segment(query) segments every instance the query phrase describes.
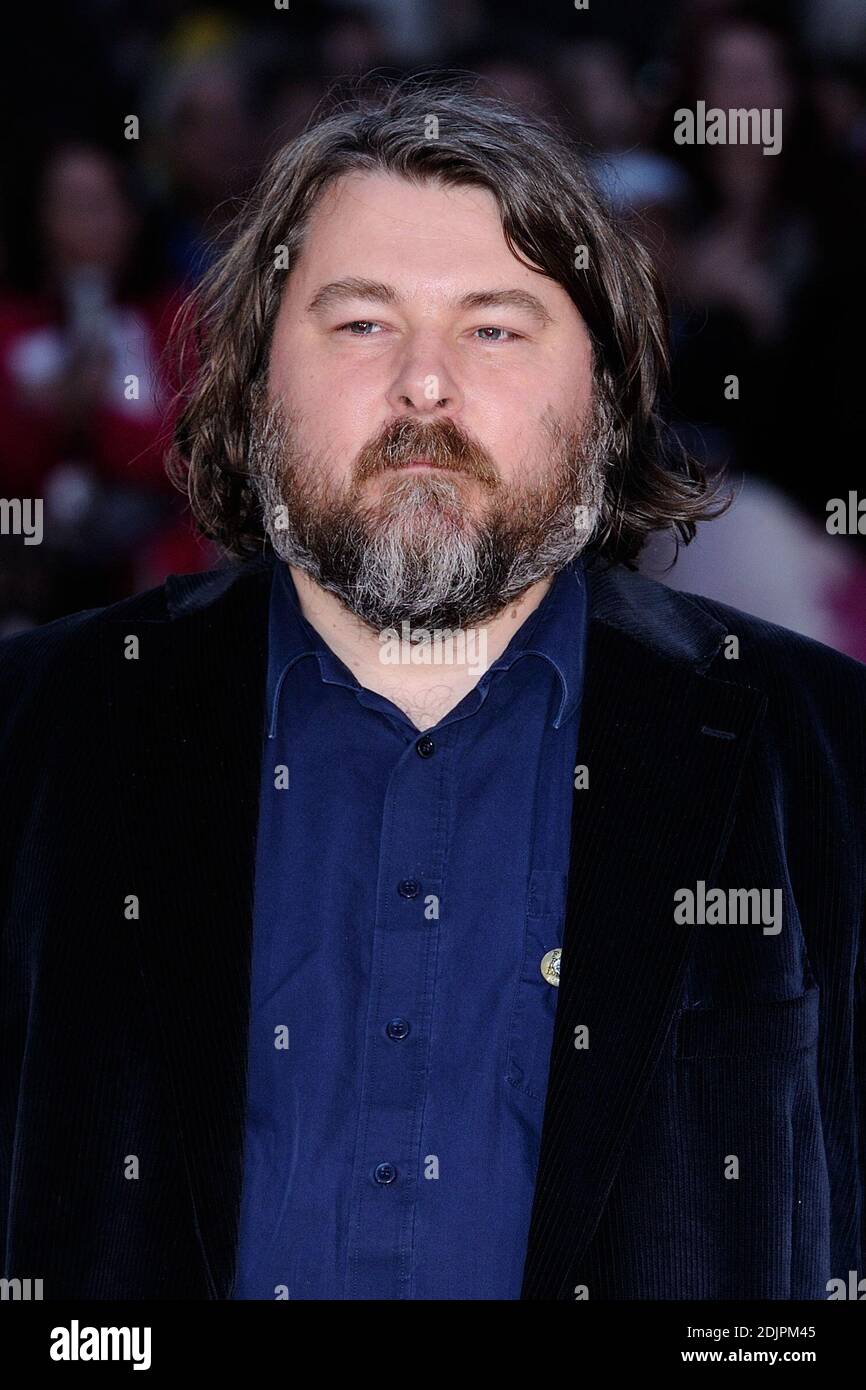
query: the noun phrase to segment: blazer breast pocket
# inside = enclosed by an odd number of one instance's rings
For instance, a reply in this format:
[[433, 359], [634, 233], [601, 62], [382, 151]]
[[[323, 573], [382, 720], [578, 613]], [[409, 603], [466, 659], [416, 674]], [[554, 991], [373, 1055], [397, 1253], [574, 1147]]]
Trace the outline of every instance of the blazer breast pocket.
[[673, 1051], [676, 1058], [684, 1060], [787, 1056], [806, 1050], [817, 1043], [819, 1030], [819, 988], [814, 986], [797, 997], [778, 1001], [753, 1001], [713, 1007], [694, 1007], [681, 1010], [675, 1025]]
[[545, 1100], [558, 992], [558, 958], [550, 955], [561, 948], [567, 880], [567, 873], [550, 870], [534, 870], [530, 876], [525, 919], [524, 952], [510, 1016], [507, 1045], [506, 1079], [511, 1086], [541, 1104]]

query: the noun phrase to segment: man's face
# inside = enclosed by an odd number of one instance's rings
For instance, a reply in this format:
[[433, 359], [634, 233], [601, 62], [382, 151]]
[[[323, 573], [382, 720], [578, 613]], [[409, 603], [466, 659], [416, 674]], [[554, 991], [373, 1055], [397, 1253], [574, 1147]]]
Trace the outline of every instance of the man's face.
[[484, 188], [417, 184], [387, 174], [349, 174], [327, 188], [311, 214], [302, 250], [290, 271], [274, 328], [267, 380], [267, 399], [255, 401], [251, 464], [276, 552], [305, 570], [372, 627], [392, 626], [405, 619], [427, 626], [461, 627], [490, 616], [538, 579], [567, 563], [587, 541], [586, 511], [600, 502], [603, 432], [593, 410], [591, 346], [582, 318], [563, 286], [522, 264], [507, 247], [495, 199]]

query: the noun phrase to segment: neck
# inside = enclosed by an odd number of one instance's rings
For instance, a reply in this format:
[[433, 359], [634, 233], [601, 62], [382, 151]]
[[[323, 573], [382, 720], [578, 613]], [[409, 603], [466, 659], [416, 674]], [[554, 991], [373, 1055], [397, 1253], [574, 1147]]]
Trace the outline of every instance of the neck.
[[427, 660], [418, 660], [421, 654], [415, 644], [383, 643], [379, 634], [360, 621], [336, 596], [321, 588], [304, 571], [289, 565], [303, 616], [362, 685], [386, 698], [402, 710], [418, 729], [430, 728], [462, 700], [507, 647], [511, 638], [543, 600], [553, 581], [552, 574], [543, 578], [489, 619], [460, 635], [427, 649]]

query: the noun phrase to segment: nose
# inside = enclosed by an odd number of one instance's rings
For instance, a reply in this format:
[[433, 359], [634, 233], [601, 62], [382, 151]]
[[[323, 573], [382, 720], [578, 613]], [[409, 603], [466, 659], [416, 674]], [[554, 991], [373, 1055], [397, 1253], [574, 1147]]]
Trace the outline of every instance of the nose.
[[446, 359], [446, 354], [442, 345], [427, 338], [424, 343], [418, 342], [407, 346], [387, 393], [388, 404], [396, 416], [411, 411], [420, 415], [455, 414], [462, 406], [462, 394]]

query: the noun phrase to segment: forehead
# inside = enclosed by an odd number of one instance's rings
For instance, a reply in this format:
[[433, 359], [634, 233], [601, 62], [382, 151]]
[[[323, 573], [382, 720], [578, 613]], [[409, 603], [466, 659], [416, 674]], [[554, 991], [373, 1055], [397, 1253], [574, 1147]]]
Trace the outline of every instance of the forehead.
[[383, 172], [344, 175], [327, 186], [312, 210], [293, 277], [307, 287], [312, 283], [353, 274], [398, 284], [448, 278], [449, 283], [491, 282], [498, 273], [508, 277], [508, 283], [530, 286], [538, 293], [540, 284], [554, 285], [542, 272], [529, 269], [511, 252], [504, 237], [498, 205], [491, 191], [479, 186], [449, 186], [433, 180], [417, 183]]

